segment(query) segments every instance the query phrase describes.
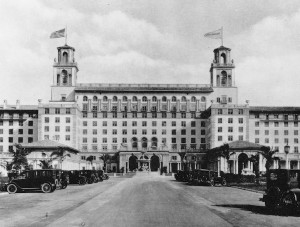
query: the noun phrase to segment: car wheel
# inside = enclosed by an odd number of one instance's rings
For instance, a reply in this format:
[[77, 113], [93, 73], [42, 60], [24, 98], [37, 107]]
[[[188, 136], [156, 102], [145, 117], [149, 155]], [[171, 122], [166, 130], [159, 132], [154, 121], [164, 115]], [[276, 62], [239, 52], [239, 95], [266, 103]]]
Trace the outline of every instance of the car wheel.
[[289, 214], [293, 212], [295, 210], [296, 206], [296, 197], [294, 193], [293, 192], [289, 192], [285, 194], [282, 199], [282, 208], [285, 213]]
[[13, 194], [17, 192], [18, 189], [16, 185], [12, 184], [9, 184], [7, 187], [7, 191], [9, 194]]
[[221, 186], [226, 186], [227, 184], [226, 180], [223, 180], [221, 184], [223, 185]]
[[41, 188], [44, 193], [48, 193], [52, 192], [52, 188], [50, 184], [49, 183], [45, 183], [43, 184], [42, 184]]
[[215, 186], [215, 184], [214, 180], [211, 180], [210, 183], [211, 186]]
[[61, 189], [66, 189], [68, 184], [66, 182], [62, 182], [61, 187]]

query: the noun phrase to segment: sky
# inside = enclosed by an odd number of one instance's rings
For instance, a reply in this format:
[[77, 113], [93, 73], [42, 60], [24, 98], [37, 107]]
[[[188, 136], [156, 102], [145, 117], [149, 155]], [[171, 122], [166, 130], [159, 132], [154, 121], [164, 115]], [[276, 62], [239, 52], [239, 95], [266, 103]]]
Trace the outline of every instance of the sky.
[[250, 105], [285, 106], [300, 106], [300, 76], [298, 71], [300, 62], [300, 0], [294, 0], [184, 0], [163, 0], [159, 1], [147, 0], [33, 0], [0, 0], [0, 105], [5, 100], [14, 105], [17, 99], [23, 104], [37, 104], [39, 98], [46, 102], [50, 100], [54, 58], [57, 58], [57, 47], [65, 44], [65, 38], [49, 39], [50, 34], [67, 26], [68, 34], [68, 44], [76, 49], [75, 58], [79, 66], [78, 83], [174, 83], [209, 84], [209, 70], [213, 57], [213, 50], [221, 45], [220, 40], [204, 38], [204, 34], [224, 27], [224, 46], [231, 48], [231, 56], [234, 60], [236, 67], [235, 71], [236, 81], [239, 91], [239, 103], [244, 104], [246, 100], [250, 100]]

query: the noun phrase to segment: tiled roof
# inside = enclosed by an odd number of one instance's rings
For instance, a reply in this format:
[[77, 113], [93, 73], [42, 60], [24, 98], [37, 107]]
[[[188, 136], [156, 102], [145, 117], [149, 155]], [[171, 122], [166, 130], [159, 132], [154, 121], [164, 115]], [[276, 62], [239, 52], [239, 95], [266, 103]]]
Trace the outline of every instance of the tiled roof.
[[76, 87], [75, 91], [82, 92], [87, 91], [87, 92], [91, 91], [110, 92], [153, 92], [151, 91], [158, 92], [205, 92], [203, 93], [213, 92], [212, 86], [208, 85], [190, 84], [184, 85], [186, 84], [181, 84], [175, 85], [177, 84], [80, 84]]
[[59, 143], [51, 140], [42, 140], [38, 141], [31, 143], [22, 144], [22, 147], [32, 150], [37, 150], [41, 149], [50, 150], [55, 150], [60, 148], [64, 149], [68, 151], [78, 152], [80, 151], [76, 149], [71, 147], [64, 144]]
[[[263, 147], [265, 146], [258, 144], [246, 141], [234, 141], [230, 143], [228, 143], [229, 147], [229, 150], [240, 150], [244, 151], [249, 150], [258, 150]], [[222, 150], [222, 146], [217, 147], [213, 148], [209, 151], [215, 152], [213, 151], [218, 151]]]
[[268, 112], [285, 113], [300, 113], [300, 107], [284, 106], [250, 106], [249, 109], [250, 112], [262, 112], [260, 113]]

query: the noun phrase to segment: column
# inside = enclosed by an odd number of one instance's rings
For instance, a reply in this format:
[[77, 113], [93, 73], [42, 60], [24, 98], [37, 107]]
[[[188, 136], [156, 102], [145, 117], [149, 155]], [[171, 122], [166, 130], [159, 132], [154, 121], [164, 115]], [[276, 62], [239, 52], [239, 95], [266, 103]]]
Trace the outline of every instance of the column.
[[300, 169], [300, 161], [298, 161], [297, 164], [297, 169]]

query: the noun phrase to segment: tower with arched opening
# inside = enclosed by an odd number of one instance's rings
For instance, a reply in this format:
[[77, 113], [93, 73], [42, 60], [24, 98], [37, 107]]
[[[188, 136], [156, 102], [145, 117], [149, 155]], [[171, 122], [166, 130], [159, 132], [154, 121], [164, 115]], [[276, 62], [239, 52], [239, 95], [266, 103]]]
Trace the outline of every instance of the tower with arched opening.
[[51, 87], [52, 90], [51, 95], [51, 101], [75, 101], [74, 90], [75, 86], [76, 86], [78, 67], [74, 57], [75, 48], [65, 45], [57, 48], [58, 52], [58, 58], [54, 60], [53, 71], [53, 83]]

